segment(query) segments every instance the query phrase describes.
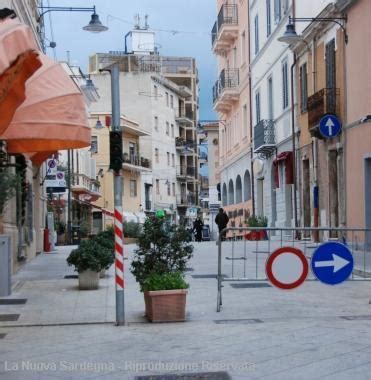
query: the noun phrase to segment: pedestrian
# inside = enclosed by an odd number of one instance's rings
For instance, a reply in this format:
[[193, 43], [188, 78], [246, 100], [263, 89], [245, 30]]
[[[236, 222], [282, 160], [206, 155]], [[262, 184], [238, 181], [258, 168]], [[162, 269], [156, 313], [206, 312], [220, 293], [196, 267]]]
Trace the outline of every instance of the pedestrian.
[[[223, 208], [220, 208], [219, 211], [220, 212], [216, 215], [215, 222], [218, 225], [219, 233], [220, 234], [222, 230], [226, 228], [229, 221], [229, 218], [225, 211], [224, 212]], [[225, 236], [225, 231], [222, 237], [221, 235], [222, 240], [221, 238], [222, 241]]]
[[193, 227], [193, 231], [197, 232], [196, 233], [195, 239], [197, 243], [202, 241], [202, 230], [204, 225], [200, 217], [197, 217], [195, 221], [194, 222]]

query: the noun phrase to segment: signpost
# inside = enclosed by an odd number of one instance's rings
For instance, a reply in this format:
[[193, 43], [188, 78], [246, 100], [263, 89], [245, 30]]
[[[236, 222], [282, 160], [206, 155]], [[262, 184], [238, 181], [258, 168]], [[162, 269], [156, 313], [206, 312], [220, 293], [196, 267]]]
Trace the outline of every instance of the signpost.
[[309, 266], [306, 258], [302, 251], [293, 247], [281, 247], [273, 252], [268, 258], [266, 262], [266, 273], [267, 277], [273, 286], [278, 287], [276, 288], [287, 290], [296, 288], [301, 285], [307, 278]]
[[353, 271], [354, 262], [352, 254], [346, 246], [337, 242], [326, 242], [317, 248], [314, 252], [311, 261], [311, 265], [312, 271], [318, 280], [326, 284], [331, 285], [339, 284], [347, 280]]
[[328, 114], [326, 115], [325, 115], [321, 118], [320, 123], [319, 129], [322, 136], [326, 138], [331, 138], [337, 136], [341, 131], [341, 124], [340, 120], [335, 116], [337, 115]]

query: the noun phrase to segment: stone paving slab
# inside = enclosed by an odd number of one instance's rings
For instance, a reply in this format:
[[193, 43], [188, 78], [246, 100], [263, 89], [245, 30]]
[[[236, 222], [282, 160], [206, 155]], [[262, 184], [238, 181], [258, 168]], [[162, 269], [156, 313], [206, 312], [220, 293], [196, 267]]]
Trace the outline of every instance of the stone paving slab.
[[[0, 333], [7, 334], [0, 342], [0, 379], [132, 379], [140, 375], [218, 371], [227, 371], [233, 379], [350, 379], [370, 379], [371, 367], [371, 282], [350, 282], [333, 287], [316, 282], [307, 282], [297, 290], [285, 292], [273, 288], [249, 288], [233, 289], [228, 283], [224, 283], [222, 312], [216, 313], [216, 278], [192, 278], [193, 274], [215, 274], [217, 270], [216, 242], [195, 244], [195, 253], [190, 265], [194, 270], [186, 275], [190, 285], [187, 302], [188, 322], [171, 324], [147, 324], [143, 318], [144, 302], [133, 278], [126, 269], [126, 306], [128, 325], [114, 327], [115, 305], [112, 268], [97, 291], [77, 291], [77, 279], [64, 279], [64, 274], [73, 272], [64, 264], [69, 248], [60, 249], [57, 254], [40, 256], [23, 268], [13, 279], [17, 289], [11, 297], [28, 299], [25, 305], [0, 305], [0, 313], [20, 313], [19, 321], [0, 323]], [[135, 246], [130, 246], [125, 248], [129, 259], [126, 263], [127, 268]], [[260, 323], [245, 323], [247, 319], [260, 319]], [[254, 269], [254, 263], [250, 263], [248, 269]]]

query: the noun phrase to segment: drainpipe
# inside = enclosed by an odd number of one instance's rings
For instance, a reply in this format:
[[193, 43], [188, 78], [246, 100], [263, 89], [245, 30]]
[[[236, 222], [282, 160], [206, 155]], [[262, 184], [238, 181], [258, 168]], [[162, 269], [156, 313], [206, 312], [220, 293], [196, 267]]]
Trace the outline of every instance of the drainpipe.
[[[248, 35], [247, 41], [249, 41], [248, 52], [248, 63], [249, 71], [248, 75], [249, 79], [249, 112], [250, 134], [250, 162], [251, 184], [251, 190], [252, 210], [252, 216], [255, 216], [255, 178], [253, 168], [253, 128], [252, 123], [253, 125], [252, 116], [252, 95], [251, 64], [250, 41], [250, 28], [247, 29]], [[249, 26], [250, 18], [250, 11], [248, 5], [248, 24]]]
[[127, 38], [130, 34], [131, 36], [131, 31], [129, 32], [125, 35], [125, 54], [127, 54]]
[[[313, 148], [312, 152], [313, 160], [313, 172], [314, 176], [313, 195], [313, 227], [319, 227], [319, 197], [318, 174], [318, 140], [316, 137], [312, 137], [312, 144]], [[313, 93], [317, 93], [317, 62], [316, 55], [317, 51], [316, 46], [316, 38], [313, 38], [312, 47], [312, 66], [313, 74], [312, 72], [313, 88]], [[319, 242], [319, 231], [313, 231], [313, 239], [315, 242]]]

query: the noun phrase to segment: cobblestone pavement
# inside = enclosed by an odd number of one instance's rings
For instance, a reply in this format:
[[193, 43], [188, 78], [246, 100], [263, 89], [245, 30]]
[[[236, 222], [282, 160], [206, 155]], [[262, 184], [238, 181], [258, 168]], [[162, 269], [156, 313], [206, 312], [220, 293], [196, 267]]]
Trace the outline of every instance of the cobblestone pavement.
[[[234, 379], [371, 379], [371, 282], [352, 281], [333, 287], [310, 281], [294, 291], [280, 291], [272, 287], [235, 289], [228, 283], [224, 283], [222, 312], [216, 313], [216, 280], [210, 276], [217, 273], [217, 248], [214, 242], [195, 243], [195, 252], [187, 276], [190, 286], [187, 302], [188, 322], [171, 324], [149, 324], [143, 318], [143, 299], [134, 280], [127, 269], [125, 295], [127, 326], [114, 327], [115, 305], [114, 298], [113, 269], [102, 282], [98, 291], [77, 291], [77, 279], [65, 279], [64, 276], [74, 274], [64, 261], [71, 247], [61, 247], [56, 254], [42, 254], [25, 266], [13, 279], [13, 294], [5, 299], [25, 298], [27, 303], [19, 305], [0, 305], [0, 316], [16, 314], [13, 321], [0, 321], [0, 379], [132, 379], [141, 375], [199, 372], [226, 372]], [[255, 273], [255, 253], [249, 247], [246, 267], [250, 274]], [[127, 246], [128, 266], [135, 246]], [[231, 262], [225, 260], [223, 270], [230, 274]], [[259, 267], [264, 268], [264, 254], [259, 253]], [[225, 255], [231, 255], [231, 248], [226, 245]], [[244, 254], [236, 245], [236, 255]], [[195, 275], [211, 275], [195, 279]]]

